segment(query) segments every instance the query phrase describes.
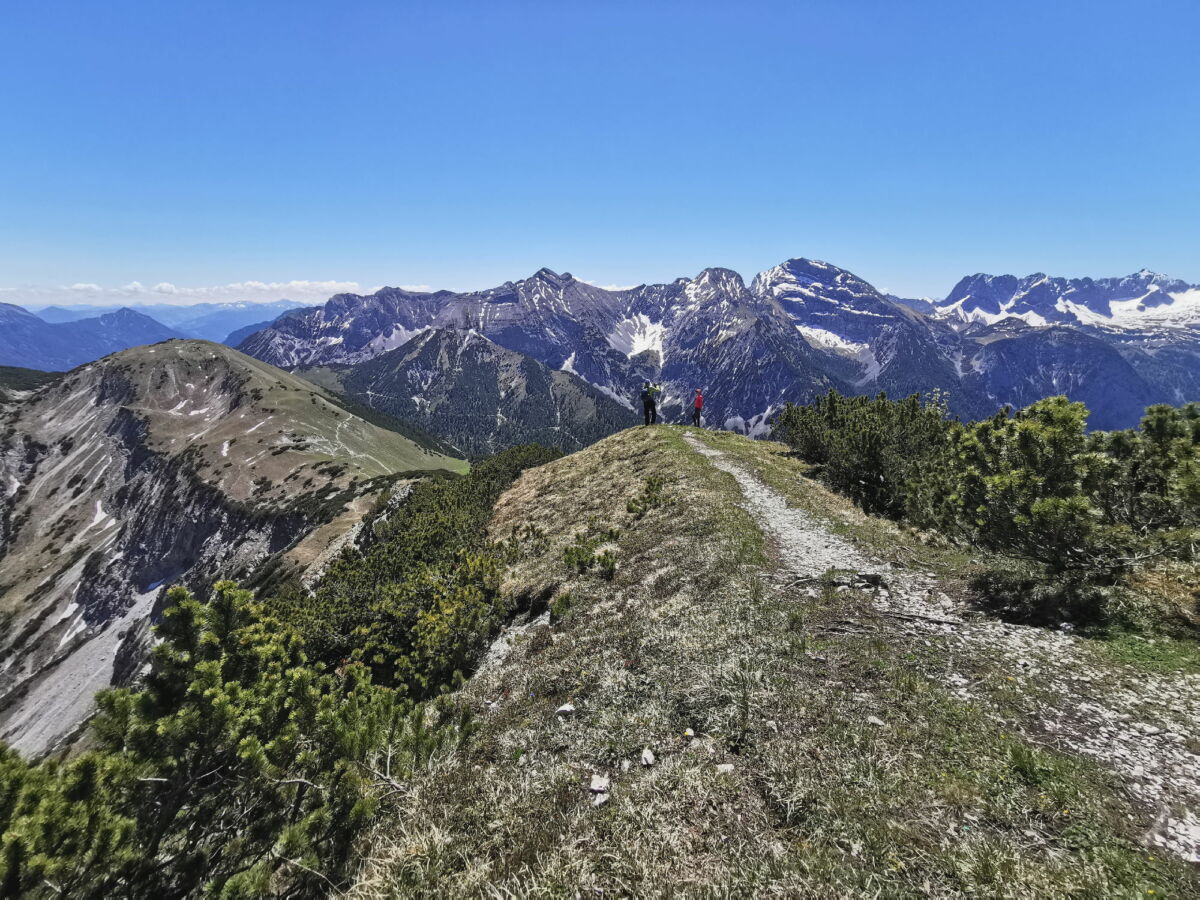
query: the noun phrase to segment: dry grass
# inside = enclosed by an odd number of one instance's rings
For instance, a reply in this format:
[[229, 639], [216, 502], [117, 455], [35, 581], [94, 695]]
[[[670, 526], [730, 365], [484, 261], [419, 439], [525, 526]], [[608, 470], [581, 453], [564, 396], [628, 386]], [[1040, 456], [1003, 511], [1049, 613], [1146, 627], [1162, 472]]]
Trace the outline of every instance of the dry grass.
[[[396, 802], [375, 837], [354, 896], [576, 896], [582, 894], [744, 896], [1109, 896], [1182, 895], [1188, 888], [1188, 870], [1140, 851], [1125, 834], [1124, 803], [1102, 773], [1082, 763], [1029, 748], [919, 674], [931, 665], [919, 640], [907, 645], [871, 632], [869, 604], [853, 591], [783, 592], [765, 587], [768, 547], [738, 501], [737, 483], [686, 447], [676, 429], [629, 430], [527, 474], [499, 501], [492, 527], [498, 538], [522, 531], [526, 551], [505, 577], [508, 591], [546, 598], [569, 590], [572, 609], [553, 626], [537, 625], [519, 638], [506, 659], [469, 683], [460, 696], [480, 714], [481, 727], [467, 752], [436, 761]], [[611, 581], [567, 567], [562, 553], [580, 531], [618, 527], [616, 572]], [[665, 479], [664, 503], [637, 520], [625, 508], [655, 474]], [[588, 787], [593, 773], [612, 778], [607, 802], [596, 807]], [[653, 766], [640, 763], [644, 747], [655, 753]], [[564, 702], [576, 707], [571, 715], [555, 715]]]

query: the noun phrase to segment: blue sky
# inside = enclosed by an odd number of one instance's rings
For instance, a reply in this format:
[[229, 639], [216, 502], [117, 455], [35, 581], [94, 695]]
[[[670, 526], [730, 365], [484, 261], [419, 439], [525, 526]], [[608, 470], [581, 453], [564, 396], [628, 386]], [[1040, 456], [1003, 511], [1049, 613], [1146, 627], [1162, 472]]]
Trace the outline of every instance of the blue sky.
[[4, 3], [0, 85], [0, 300], [105, 298], [121, 290], [150, 300], [320, 294], [332, 287], [402, 284], [467, 289], [523, 277], [543, 265], [606, 285], [661, 281], [719, 264], [751, 275], [792, 255], [827, 259], [897, 293], [941, 296], [964, 274], [979, 271], [1111, 276], [1147, 267], [1200, 283], [1200, 2], [727, 2], [219, 2], [58, 2]]

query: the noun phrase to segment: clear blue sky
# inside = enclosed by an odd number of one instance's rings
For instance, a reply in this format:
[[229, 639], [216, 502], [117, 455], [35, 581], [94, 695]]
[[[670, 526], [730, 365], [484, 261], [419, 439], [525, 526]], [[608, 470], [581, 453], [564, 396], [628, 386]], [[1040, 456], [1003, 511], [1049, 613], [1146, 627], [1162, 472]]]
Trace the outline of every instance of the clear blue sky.
[[1111, 275], [1148, 267], [1200, 283], [1200, 2], [1011, 2], [831, 0], [824, 2], [329, 2], [13, 1], [0, 6], [0, 287], [167, 282], [195, 286], [247, 281], [335, 280], [473, 289], [526, 275], [544, 265], [607, 285], [665, 280], [717, 264], [752, 274], [792, 255], [827, 259], [901, 294], [944, 295], [961, 275], [977, 271]]

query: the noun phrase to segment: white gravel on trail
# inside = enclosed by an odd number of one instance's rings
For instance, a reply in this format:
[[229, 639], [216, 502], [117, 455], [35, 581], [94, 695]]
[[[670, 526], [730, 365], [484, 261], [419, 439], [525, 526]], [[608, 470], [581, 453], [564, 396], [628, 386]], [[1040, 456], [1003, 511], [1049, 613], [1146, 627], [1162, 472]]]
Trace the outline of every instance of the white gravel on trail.
[[732, 462], [721, 452], [708, 447], [692, 434], [685, 431], [684, 438], [698, 453], [709, 458], [713, 465], [736, 479], [746, 499], [745, 506], [760, 525], [775, 541], [788, 569], [799, 576], [818, 577], [830, 569], [845, 569], [861, 572], [886, 572], [886, 565], [869, 559], [844, 540], [825, 529], [812, 518], [797, 508], [788, 506], [785, 498], [740, 466]]
[[[1171, 851], [1192, 862], [1200, 862], [1200, 694], [1200, 674], [1155, 674], [1100, 658], [1085, 640], [1064, 632], [1006, 623], [984, 616], [936, 591], [935, 576], [896, 568], [866, 556], [807, 513], [788, 505], [784, 497], [719, 451], [709, 448], [690, 432], [684, 432], [686, 442], [719, 469], [733, 476], [743, 491], [746, 508], [777, 546], [788, 573], [800, 578], [816, 577], [833, 567], [883, 575], [886, 583], [873, 596], [888, 629], [946, 653], [945, 668], [934, 674], [959, 698], [995, 709], [995, 691], [969, 676], [981, 660], [1006, 673], [1016, 691], [1020, 721], [1013, 722], [997, 710], [998, 716], [1036, 742], [1096, 759], [1115, 772], [1131, 795], [1151, 812], [1144, 838], [1146, 844]], [[955, 672], [959, 659], [965, 672]]]

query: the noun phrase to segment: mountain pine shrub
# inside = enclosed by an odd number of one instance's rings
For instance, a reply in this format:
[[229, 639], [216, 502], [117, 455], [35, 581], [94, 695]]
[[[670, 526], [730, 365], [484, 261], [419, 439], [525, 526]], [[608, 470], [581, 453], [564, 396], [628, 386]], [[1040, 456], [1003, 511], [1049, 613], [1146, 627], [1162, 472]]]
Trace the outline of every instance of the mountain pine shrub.
[[203, 603], [181, 588], [172, 588], [144, 684], [135, 689], [116, 689], [99, 694], [93, 748], [72, 760], [29, 763], [10, 750], [0, 748], [0, 892], [3, 896], [136, 897], [212, 894], [227, 897], [322, 897], [345, 885], [352, 861], [351, 846], [375, 814], [381, 792], [380, 767], [387, 765], [386, 782], [404, 779], [436, 753], [470, 734], [467, 719], [447, 705], [421, 706], [372, 683], [366, 667], [351, 664], [335, 675], [309, 664], [296, 631], [268, 617], [247, 592], [223, 581]]
[[610, 550], [605, 550], [596, 556], [596, 564], [597, 574], [604, 580], [611, 581], [615, 576], [617, 565], [617, 560], [615, 554]]
[[647, 479], [640, 495], [628, 501], [626, 510], [633, 515], [635, 521], [645, 516], [650, 510], [660, 507], [665, 502], [662, 493], [665, 486], [665, 479], [658, 475], [651, 475]]
[[775, 437], [792, 445], [799, 456], [819, 466], [823, 478], [834, 488], [849, 496], [869, 512], [896, 517], [904, 514], [911, 483], [915, 480], [927, 458], [943, 450], [948, 438], [944, 395], [932, 395], [924, 402], [917, 394], [902, 401], [889, 401], [886, 396], [846, 398], [833, 391], [806, 407], [787, 406], [775, 422]]
[[383, 518], [381, 505], [365, 549], [348, 548], [326, 571], [313, 591], [283, 590], [267, 601], [274, 612], [299, 630], [312, 657], [331, 666], [358, 659], [370, 667], [375, 682], [403, 690], [415, 697], [431, 697], [455, 684], [456, 673], [465, 673], [509, 612], [499, 594], [499, 573], [504, 557], [514, 549], [511, 542], [494, 543], [485, 531], [497, 498], [528, 467], [544, 464], [562, 454], [535, 445], [512, 448], [476, 464], [467, 475], [423, 479], [400, 506]]
[[579, 574], [587, 572], [596, 563], [596, 556], [595, 551], [599, 543], [585, 533], [581, 533], [575, 536], [574, 542], [566, 547], [563, 552], [563, 559], [567, 566]]
[[944, 397], [844, 397], [833, 392], [806, 407], [787, 406], [777, 419], [774, 434], [817, 468], [818, 476], [869, 512], [903, 520], [1023, 561], [1021, 567], [983, 575], [975, 586], [1000, 610], [1015, 617], [1040, 621], [1112, 622], [1121, 579], [1132, 567], [1159, 556], [1193, 556], [1200, 529], [1200, 404], [1149, 407], [1139, 430], [1087, 433], [1087, 407], [1060, 397], [1047, 398], [1015, 413], [1006, 407], [991, 418], [969, 424], [948, 419]]
[[571, 613], [574, 605], [574, 600], [572, 594], [568, 591], [563, 591], [554, 598], [549, 607], [550, 619], [550, 624], [556, 624], [561, 621]]

